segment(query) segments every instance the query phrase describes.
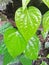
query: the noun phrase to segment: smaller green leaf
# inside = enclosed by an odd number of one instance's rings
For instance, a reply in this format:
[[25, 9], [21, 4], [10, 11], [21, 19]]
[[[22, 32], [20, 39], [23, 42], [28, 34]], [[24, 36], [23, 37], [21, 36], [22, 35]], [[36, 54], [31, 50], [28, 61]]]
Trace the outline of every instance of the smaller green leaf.
[[30, 59], [32, 60], [36, 60], [38, 58], [38, 54], [40, 49], [40, 42], [37, 36], [38, 35], [34, 35], [29, 41], [27, 46], [24, 52], [25, 56]]
[[20, 62], [24, 65], [32, 65], [32, 60], [31, 60], [27, 58], [23, 55], [20, 57]]
[[43, 16], [43, 29], [45, 33], [49, 31], [49, 11], [47, 11]]
[[43, 0], [43, 1], [47, 6], [49, 9], [49, 0]]
[[18, 32], [20, 31], [18, 31], [12, 27], [10, 27], [5, 31], [4, 36], [4, 40], [9, 53], [10, 53], [10, 55], [14, 58], [21, 54], [25, 49], [27, 44], [25, 40], [21, 34]]
[[22, 0], [22, 4], [23, 10], [25, 9], [30, 1], [31, 0]]

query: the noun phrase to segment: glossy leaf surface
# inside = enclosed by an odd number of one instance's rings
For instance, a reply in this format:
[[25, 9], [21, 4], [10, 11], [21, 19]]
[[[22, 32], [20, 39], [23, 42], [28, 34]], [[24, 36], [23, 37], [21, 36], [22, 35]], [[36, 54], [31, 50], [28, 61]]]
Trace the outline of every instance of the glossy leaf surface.
[[20, 8], [18, 9], [15, 14], [15, 19], [16, 25], [21, 33], [27, 42], [34, 34], [35, 34], [41, 22], [41, 12], [36, 8], [32, 6], [27, 9], [24, 10], [24, 12], [22, 8]]
[[40, 49], [40, 42], [37, 36], [36, 35], [30, 39], [25, 51], [24, 52], [26, 57], [27, 57], [32, 60], [36, 60], [38, 58], [38, 54]]
[[17, 57], [19, 55], [23, 52], [26, 47], [26, 43], [24, 39], [20, 33], [15, 29], [13, 27], [9, 27], [9, 29], [8, 27], [4, 34], [4, 37], [5, 43], [10, 54], [13, 58]]
[[43, 28], [45, 33], [49, 31], [49, 11], [45, 13], [43, 17]]
[[49, 0], [43, 0], [43, 1], [47, 6], [49, 9]]

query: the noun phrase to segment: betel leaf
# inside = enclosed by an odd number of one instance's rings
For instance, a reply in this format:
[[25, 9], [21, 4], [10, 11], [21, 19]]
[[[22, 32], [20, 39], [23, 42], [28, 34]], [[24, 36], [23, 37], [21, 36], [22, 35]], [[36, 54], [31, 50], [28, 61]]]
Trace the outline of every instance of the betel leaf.
[[47, 6], [49, 9], [49, 0], [43, 0], [43, 1]]
[[27, 7], [23, 12], [23, 9], [21, 8], [18, 9], [15, 14], [15, 19], [16, 25], [21, 33], [27, 42], [34, 34], [35, 34], [41, 22], [41, 13], [36, 7], [32, 6], [27, 9]]
[[43, 25], [43, 28], [45, 33], [49, 31], [49, 11], [47, 11], [43, 16], [43, 23], [42, 21]]
[[25, 56], [30, 59], [32, 60], [36, 60], [38, 58], [38, 54], [40, 49], [40, 42], [37, 36], [38, 35], [34, 35], [29, 41], [27, 46], [24, 52]]
[[23, 55], [20, 57], [20, 62], [24, 65], [32, 65], [32, 60], [31, 60], [27, 58]]
[[22, 4], [23, 10], [25, 9], [30, 1], [31, 0], [22, 0]]
[[4, 34], [4, 40], [7, 47], [8, 51], [13, 58], [17, 57], [19, 55], [23, 52], [26, 47], [26, 45], [27, 45], [25, 40], [22, 36], [17, 30], [12, 27], [11, 27], [7, 28], [7, 29]]

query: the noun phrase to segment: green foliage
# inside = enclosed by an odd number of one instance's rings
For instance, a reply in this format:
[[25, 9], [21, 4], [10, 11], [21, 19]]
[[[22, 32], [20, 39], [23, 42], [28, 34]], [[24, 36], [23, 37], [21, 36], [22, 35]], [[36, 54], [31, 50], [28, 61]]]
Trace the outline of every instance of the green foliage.
[[38, 35], [34, 35], [29, 41], [27, 46], [24, 52], [26, 57], [27, 57], [32, 60], [36, 60], [38, 58], [38, 54], [40, 49], [40, 42], [37, 36]]
[[11, 55], [11, 56], [15, 58], [16, 57], [22, 53], [25, 49], [27, 44], [26, 43], [26, 42], [22, 36], [17, 30], [12, 27], [8, 27], [10, 28], [7, 28], [6, 32], [4, 33], [4, 37], [5, 43], [9, 52]]
[[49, 58], [49, 54], [48, 53], [47, 58]]
[[48, 35], [48, 31], [45, 32], [44, 29], [41, 33], [44, 39], [46, 39], [47, 35]]
[[39, 65], [46, 65], [48, 64], [44, 61], [41, 62], [43, 63]]
[[43, 16], [43, 26], [44, 32], [45, 32], [49, 31], [49, 11], [47, 11]]
[[6, 49], [6, 47], [4, 43], [4, 40], [1, 40], [0, 43], [0, 55], [5, 53]]
[[[6, 19], [7, 21], [6, 16], [1, 13], [0, 14], [0, 20], [1, 18], [0, 25], [0, 35], [2, 35], [3, 37], [2, 40], [0, 40], [0, 54], [4, 54], [5, 53], [7, 48], [6, 47], [5, 43], [4, 42], [4, 38], [3, 34], [4, 36], [4, 33], [8, 27], [12, 27], [10, 23], [6, 21]], [[5, 20], [5, 21], [4, 22], [4, 20]]]
[[3, 65], [7, 65], [9, 63], [13, 60], [12, 56], [9, 54], [7, 50], [6, 51], [4, 54], [3, 63]]
[[18, 9], [15, 14], [15, 21], [18, 28], [20, 32], [23, 36], [27, 42], [28, 42], [28, 41], [36, 32], [41, 22], [41, 13], [36, 7], [32, 6], [27, 9], [24, 10], [24, 12], [22, 8], [20, 8]]
[[46, 38], [49, 31], [49, 11], [47, 11], [43, 16], [43, 23], [42, 21], [43, 29], [42, 34], [44, 38]]
[[47, 6], [49, 9], [49, 0], [43, 0], [43, 1]]
[[11, 65], [17, 63], [19, 63], [20, 59], [18, 58], [21, 56], [17, 56], [19, 57], [13, 59], [10, 63], [7, 64]]
[[[38, 57], [38, 56], [40, 49], [40, 42], [37, 35], [36, 34], [37, 31], [41, 23], [42, 16], [40, 10], [37, 8], [33, 6], [30, 6], [28, 9], [27, 6], [30, 1], [31, 0], [22, 0], [22, 7], [17, 10], [15, 14], [15, 19], [16, 25], [18, 29], [13, 28], [10, 23], [7, 23], [7, 22], [3, 24], [0, 28], [0, 33], [4, 34], [4, 40], [5, 41], [1, 42], [0, 49], [0, 54], [4, 54], [3, 65], [5, 65], [9, 64], [13, 62], [13, 58], [14, 59], [18, 57], [21, 57], [19, 58], [18, 58], [20, 62], [24, 65], [31, 65], [32, 64], [32, 60], [36, 60]], [[44, 38], [45, 39], [49, 31], [49, 11], [47, 12], [43, 15], [42, 26], [43, 24], [43, 29], [42, 34]], [[44, 0], [43, 1], [49, 8], [49, 1], [47, 0], [48, 1]], [[48, 65], [43, 61], [41, 65]], [[1, 2], [1, 0], [0, 0], [0, 4]], [[10, 2], [8, 0], [6, 1]], [[22, 53], [22, 57], [21, 55]]]
[[[15, 21], [17, 25], [18, 30], [14, 29], [10, 24], [9, 27], [6, 28], [6, 30], [4, 30], [4, 41], [6, 45], [8, 51], [6, 54], [5, 52], [4, 61], [6, 63], [2, 63], [5, 65], [9, 63], [12, 59], [22, 54], [22, 53], [26, 56], [23, 56], [19, 58], [21, 63], [24, 65], [31, 65], [32, 64], [32, 60], [36, 60], [38, 58], [38, 54], [40, 49], [39, 46], [40, 48], [40, 42], [37, 36], [38, 35], [35, 35], [38, 28], [41, 22], [41, 17], [42, 19], [41, 12], [40, 13], [39, 9], [35, 8], [37, 7], [32, 6], [28, 8], [27, 9], [27, 4], [28, 4], [30, 0], [22, 0], [22, 7], [17, 10], [15, 14]], [[7, 60], [8, 59], [10, 60]]]
[[[5, 30], [9, 27], [12, 27], [10, 23], [8, 22], [3, 23], [0, 27], [0, 34], [4, 34]], [[1, 22], [0, 21], [0, 23], [1, 23]]]

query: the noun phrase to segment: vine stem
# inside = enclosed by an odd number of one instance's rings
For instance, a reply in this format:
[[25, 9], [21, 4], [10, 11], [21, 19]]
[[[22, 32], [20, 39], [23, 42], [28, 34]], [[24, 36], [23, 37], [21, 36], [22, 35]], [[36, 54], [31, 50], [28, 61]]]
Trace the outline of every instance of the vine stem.
[[26, 9], [28, 4], [30, 1], [31, 0], [22, 0], [22, 7], [24, 11]]

